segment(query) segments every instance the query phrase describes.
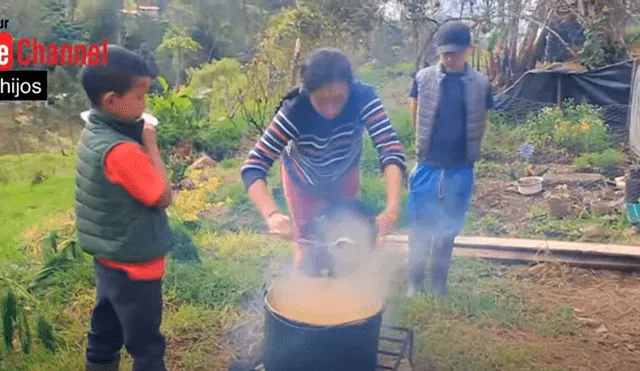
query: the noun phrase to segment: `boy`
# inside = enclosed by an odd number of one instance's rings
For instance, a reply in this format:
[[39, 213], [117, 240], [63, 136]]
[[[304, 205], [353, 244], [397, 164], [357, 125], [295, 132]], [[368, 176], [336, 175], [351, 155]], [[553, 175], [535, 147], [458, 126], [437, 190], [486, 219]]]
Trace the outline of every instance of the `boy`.
[[108, 65], [84, 66], [81, 76], [82, 85], [92, 105], [77, 147], [77, 162], [75, 200], [78, 240], [83, 250], [94, 256], [97, 292], [96, 304], [92, 316], [86, 352], [86, 371], [115, 371], [119, 370], [120, 352], [123, 344], [134, 359], [133, 371], [164, 371], [165, 340], [160, 331], [162, 316], [162, 293], [161, 280], [165, 271], [165, 256], [173, 246], [173, 237], [165, 210], [172, 202], [171, 188], [162, 162], [157, 144], [155, 126], [141, 119], [145, 106], [145, 98], [154, 77], [140, 57], [122, 47], [108, 46]]
[[448, 22], [443, 25], [435, 35], [435, 42], [440, 63], [420, 70], [416, 75], [409, 100], [413, 124], [416, 128], [416, 147], [417, 163], [410, 176], [409, 217], [410, 228], [409, 277], [409, 296], [425, 290], [425, 269], [428, 261], [430, 266], [431, 286], [437, 295], [447, 296], [447, 278], [455, 237], [463, 227], [472, 196], [474, 176], [473, 172], [474, 164], [478, 159], [486, 125], [487, 113], [493, 106], [492, 90], [488, 78], [471, 68], [467, 61], [467, 55], [471, 48], [471, 29], [462, 22]]

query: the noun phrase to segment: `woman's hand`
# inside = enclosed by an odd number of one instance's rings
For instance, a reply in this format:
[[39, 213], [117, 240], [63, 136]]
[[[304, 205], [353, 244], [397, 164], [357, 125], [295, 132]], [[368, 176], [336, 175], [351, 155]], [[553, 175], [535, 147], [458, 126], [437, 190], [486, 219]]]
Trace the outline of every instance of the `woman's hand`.
[[376, 223], [378, 228], [377, 245], [378, 248], [381, 248], [384, 242], [384, 238], [393, 228], [398, 219], [398, 213], [394, 210], [386, 209], [376, 217]]
[[266, 220], [270, 233], [277, 235], [283, 238], [287, 238], [288, 239], [292, 237], [292, 223], [290, 217], [279, 212], [275, 212], [268, 216]]
[[266, 181], [263, 179], [259, 179], [250, 185], [247, 192], [249, 197], [259, 210], [269, 229], [269, 233], [277, 235], [283, 238], [292, 238], [292, 223], [290, 217], [277, 211], [277, 206], [267, 187]]

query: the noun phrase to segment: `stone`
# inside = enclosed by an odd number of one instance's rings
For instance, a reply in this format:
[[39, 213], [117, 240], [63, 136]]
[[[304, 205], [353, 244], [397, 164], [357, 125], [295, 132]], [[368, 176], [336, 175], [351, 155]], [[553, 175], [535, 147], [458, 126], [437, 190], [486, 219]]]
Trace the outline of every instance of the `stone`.
[[608, 333], [608, 329], [605, 325], [601, 325], [596, 331], [597, 334], [602, 334], [600, 335], [606, 334]]
[[179, 187], [180, 189], [185, 190], [194, 190], [196, 187], [194, 183], [191, 179], [184, 179], [180, 182]]
[[217, 162], [212, 159], [208, 156], [206, 155], [202, 155], [198, 160], [194, 161], [194, 163], [189, 166], [189, 169], [198, 169], [213, 168], [217, 166]]
[[591, 203], [590, 207], [590, 211], [591, 211], [593, 215], [599, 216], [603, 216], [615, 214], [618, 210], [617, 209], [618, 204], [615, 202], [596, 201]]
[[559, 185], [576, 186], [587, 188], [589, 187], [602, 186], [605, 182], [605, 178], [602, 174], [590, 173], [570, 173], [568, 174], [547, 174], [544, 176], [546, 184], [551, 187], [555, 187]]
[[579, 316], [578, 320], [581, 324], [592, 328], [598, 328], [602, 325], [601, 324], [600, 322], [590, 318], [580, 318]]
[[634, 226], [631, 227], [627, 229], [625, 234], [630, 237], [633, 237], [638, 235], [639, 233], [640, 235], [640, 230], [638, 227]]
[[635, 351], [637, 347], [633, 344], [627, 344], [626, 347], [629, 351]]
[[560, 219], [568, 217], [573, 215], [573, 206], [571, 201], [568, 197], [551, 195], [547, 198], [546, 203], [548, 207], [549, 213], [553, 218]]
[[594, 239], [602, 237], [605, 233], [603, 227], [599, 225], [590, 225], [592, 226], [585, 227], [582, 231], [582, 237], [585, 238], [590, 239]]

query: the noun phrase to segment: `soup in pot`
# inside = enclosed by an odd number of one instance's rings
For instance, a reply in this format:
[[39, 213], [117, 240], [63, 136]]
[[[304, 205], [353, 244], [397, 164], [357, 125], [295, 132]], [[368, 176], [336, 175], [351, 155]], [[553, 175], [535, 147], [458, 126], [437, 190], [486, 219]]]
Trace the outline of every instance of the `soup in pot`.
[[266, 298], [268, 303], [274, 312], [288, 319], [307, 324], [323, 326], [338, 325], [370, 318], [380, 312], [383, 306], [383, 301], [375, 291], [370, 289], [364, 289], [347, 280], [339, 280], [328, 278], [314, 278], [301, 276], [289, 281], [282, 281], [272, 286]]

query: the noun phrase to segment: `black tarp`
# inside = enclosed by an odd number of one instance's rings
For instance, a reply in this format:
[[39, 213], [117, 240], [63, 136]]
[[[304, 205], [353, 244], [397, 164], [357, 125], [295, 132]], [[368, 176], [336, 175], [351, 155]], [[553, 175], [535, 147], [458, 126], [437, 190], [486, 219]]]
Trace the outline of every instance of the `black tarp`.
[[[559, 69], [535, 70], [528, 71], [523, 75], [511, 86], [501, 93], [496, 95], [496, 110], [509, 112], [518, 115], [527, 113], [527, 104], [533, 109], [546, 105], [553, 105], [559, 102], [558, 95], [559, 93], [562, 101], [569, 99], [576, 103], [587, 103], [605, 108], [614, 108], [618, 111], [627, 109], [629, 103], [633, 61], [627, 61], [583, 72]], [[626, 113], [618, 112], [615, 117], [607, 121], [617, 126], [626, 124]]]

